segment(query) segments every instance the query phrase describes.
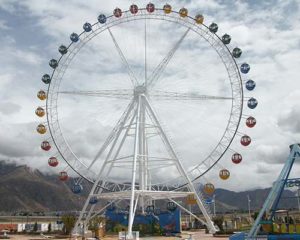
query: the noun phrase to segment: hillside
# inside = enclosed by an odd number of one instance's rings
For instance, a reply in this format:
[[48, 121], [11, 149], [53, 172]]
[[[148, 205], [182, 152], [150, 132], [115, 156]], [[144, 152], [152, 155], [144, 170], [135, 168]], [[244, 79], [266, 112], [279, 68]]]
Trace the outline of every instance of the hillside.
[[12, 164], [5, 164], [4, 162], [0, 162], [0, 171], [1, 175], [0, 184], [0, 212], [13, 212], [25, 210], [28, 211], [47, 211], [70, 210], [79, 210], [83, 203], [84, 197], [76, 195], [72, 193], [69, 186], [65, 183], [61, 182], [55, 177], [45, 175], [37, 170], [33, 170], [26, 166], [16, 166]]
[[[0, 172], [1, 176], [0, 181], [0, 212], [4, 212], [8, 213], [24, 211], [60, 211], [81, 210], [84, 200], [85, 193], [78, 195], [73, 194], [70, 188], [72, 183], [72, 179], [65, 183], [58, 180], [57, 176], [44, 174], [38, 170], [34, 170], [26, 166], [18, 166], [0, 161]], [[267, 189], [259, 189], [241, 192], [236, 192], [223, 189], [216, 189], [215, 195], [216, 205], [216, 212], [248, 211], [248, 200], [247, 196], [249, 195], [250, 199], [251, 210], [257, 210], [261, 208], [271, 188]], [[297, 208], [297, 199], [294, 192], [286, 190], [284, 192], [284, 198], [280, 202], [280, 208], [286, 209]]]
[[[245, 211], [248, 210], [248, 195], [250, 199], [250, 208], [253, 210], [258, 210], [262, 207], [265, 200], [266, 199], [271, 188], [266, 189], [259, 189], [248, 191], [240, 192], [236, 192], [230, 191], [223, 189], [217, 189], [215, 193], [216, 204], [217, 211], [227, 212], [229, 208], [226, 205], [232, 206], [236, 210], [241, 210]], [[283, 209], [287, 209], [298, 208], [296, 195], [293, 191], [285, 190], [279, 203], [279, 208]]]

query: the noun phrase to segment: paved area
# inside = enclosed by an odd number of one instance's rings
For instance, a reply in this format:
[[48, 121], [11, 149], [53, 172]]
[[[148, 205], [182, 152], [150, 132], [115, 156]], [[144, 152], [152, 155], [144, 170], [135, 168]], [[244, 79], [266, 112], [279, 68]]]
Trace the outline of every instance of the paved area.
[[[183, 232], [180, 237], [144, 237], [139, 239], [148, 240], [177, 240], [181, 239], [204, 240], [227, 240], [230, 238], [226, 237], [214, 237], [210, 234], [205, 234], [203, 230], [198, 232]], [[49, 236], [45, 234], [45, 236], [33, 235], [9, 235], [10, 239], [17, 240], [35, 240], [54, 239], [69, 240], [71, 239], [67, 237], [65, 238], [46, 238]], [[104, 240], [117, 240], [119, 236], [104, 236], [106, 237], [102, 238]], [[78, 240], [81, 240], [81, 238], [78, 238]], [[70, 238], [73, 239], [75, 238]]]
[[[202, 230], [195, 232], [184, 232], [179, 235], [181, 236], [175, 237], [142, 237], [139, 239], [146, 240], [177, 240], [181, 239], [188, 240], [227, 240], [230, 238], [226, 237], [215, 237], [211, 235], [213, 234], [207, 234]], [[9, 239], [20, 240], [34, 240], [55, 239], [68, 240], [72, 239], [74, 240], [76, 238], [71, 238], [67, 237], [63, 238], [56, 238], [53, 236], [45, 234], [46, 235], [13, 235], [9, 234]], [[115, 235], [115, 236], [108, 235], [100, 239], [105, 240], [117, 240], [119, 236]], [[94, 238], [86, 238], [86, 240], [92, 239]], [[81, 237], [76, 239], [81, 240]]]

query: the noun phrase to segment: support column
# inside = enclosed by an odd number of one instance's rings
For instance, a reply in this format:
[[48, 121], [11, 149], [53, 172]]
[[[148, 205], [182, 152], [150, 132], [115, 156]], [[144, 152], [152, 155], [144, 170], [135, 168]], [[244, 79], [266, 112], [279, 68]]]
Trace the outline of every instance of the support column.
[[270, 221], [273, 217], [275, 212], [282, 193], [284, 189], [285, 184], [288, 179], [290, 172], [296, 159], [300, 159], [300, 146], [299, 144], [295, 144], [290, 146], [291, 150], [288, 158], [282, 170], [274, 184], [266, 200], [248, 234], [246, 238], [248, 240], [256, 239], [256, 237], [259, 231], [261, 224], [261, 220], [265, 214], [272, 213], [269, 219]]
[[140, 157], [139, 152], [139, 143], [140, 139], [139, 138], [140, 124], [141, 118], [140, 120], [141, 106], [141, 95], [137, 96], [138, 100], [137, 110], [136, 121], [135, 136], [134, 153], [132, 171], [131, 193], [130, 206], [129, 212], [128, 229], [128, 239], [132, 239], [133, 237], [132, 232], [132, 228], [134, 219], [135, 211], [134, 203], [135, 199], [135, 187], [136, 177], [137, 161], [138, 161]]
[[198, 195], [196, 191], [192, 182], [188, 176], [182, 165], [182, 164], [178, 158], [177, 155], [168, 139], [159, 122], [149, 102], [145, 96], [145, 103], [147, 107], [149, 110], [149, 115], [150, 113], [157, 126], [161, 135], [161, 137], [167, 148], [169, 152], [169, 153], [175, 161], [176, 166], [181, 175], [185, 178], [188, 184], [188, 187], [190, 191], [194, 193], [198, 205], [205, 218], [207, 227], [211, 233], [215, 233], [216, 229], [204, 205]]
[[[100, 188], [99, 184], [103, 177], [102, 174], [103, 174], [106, 167], [107, 163], [120, 136], [124, 126], [127, 121], [129, 116], [133, 109], [135, 104], [135, 101], [133, 100], [130, 105], [127, 112], [125, 114], [124, 119], [118, 124], [121, 125], [117, 128], [118, 130], [115, 136], [111, 147], [109, 151], [97, 177], [89, 194], [89, 195], [86, 200], [82, 210], [81, 209], [80, 215], [75, 224], [73, 231], [73, 233], [77, 234], [78, 232], [78, 228], [83, 220], [85, 214], [89, 206], [89, 204], [90, 198], [94, 195], [92, 194], [98, 193], [99, 187], [100, 189], [100, 193], [102, 190], [102, 186], [103, 188], [105, 183], [103, 181]], [[88, 213], [88, 215], [90, 215], [91, 209]], [[86, 227], [86, 221], [85, 224], [84, 228]], [[84, 229], [82, 230], [85, 231]]]

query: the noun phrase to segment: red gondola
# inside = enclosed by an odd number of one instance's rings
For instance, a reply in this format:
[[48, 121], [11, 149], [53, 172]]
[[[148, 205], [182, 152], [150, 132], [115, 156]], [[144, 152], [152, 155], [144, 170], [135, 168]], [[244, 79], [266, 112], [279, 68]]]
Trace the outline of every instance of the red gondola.
[[49, 151], [51, 148], [51, 146], [49, 142], [47, 141], [43, 141], [41, 145], [41, 148], [46, 151]]
[[58, 161], [56, 157], [50, 157], [48, 160], [48, 165], [52, 167], [56, 167], [58, 165]]
[[253, 117], [251, 116], [247, 118], [246, 123], [247, 127], [252, 128], [256, 125], [256, 119]]
[[136, 14], [138, 11], [138, 6], [134, 4], [133, 3], [130, 7], [130, 11], [132, 14]]
[[115, 8], [114, 13], [113, 11], [114, 16], [118, 18], [122, 16], [122, 10], [119, 8]]
[[243, 146], [247, 146], [251, 143], [251, 139], [248, 135], [244, 135], [244, 137], [243, 135], [240, 141]]
[[148, 3], [150, 4], [147, 4], [146, 8], [149, 13], [151, 13], [155, 11], [155, 5], [152, 3]]
[[59, 180], [64, 181], [68, 180], [68, 176], [67, 172], [63, 171], [59, 173]]
[[232, 162], [236, 164], [239, 164], [242, 160], [242, 155], [238, 153], [234, 153], [232, 156]]

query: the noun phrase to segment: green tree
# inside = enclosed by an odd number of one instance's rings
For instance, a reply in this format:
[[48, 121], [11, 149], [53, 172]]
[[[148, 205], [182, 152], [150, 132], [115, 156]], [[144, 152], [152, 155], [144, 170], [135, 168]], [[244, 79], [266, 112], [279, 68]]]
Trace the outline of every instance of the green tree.
[[222, 216], [217, 216], [219, 217], [214, 217], [213, 220], [214, 224], [218, 226], [221, 232], [225, 231], [224, 230], [223, 227], [224, 217]]
[[256, 220], [257, 216], [258, 218], [259, 212], [254, 212], [254, 214], [252, 216], [253, 219]]
[[71, 232], [75, 225], [76, 219], [74, 215], [70, 215], [66, 214], [66, 215], [61, 216], [61, 219], [64, 225], [65, 234], [67, 235], [72, 233]]
[[89, 221], [89, 230], [95, 231], [99, 228], [100, 224], [100, 223], [105, 224], [104, 218], [99, 216], [97, 216], [93, 218]]
[[38, 225], [36, 221], [33, 227], [33, 232], [37, 232], [38, 228]]
[[50, 222], [48, 225], [48, 232], [51, 232], [52, 230], [52, 226]]

